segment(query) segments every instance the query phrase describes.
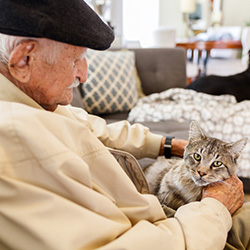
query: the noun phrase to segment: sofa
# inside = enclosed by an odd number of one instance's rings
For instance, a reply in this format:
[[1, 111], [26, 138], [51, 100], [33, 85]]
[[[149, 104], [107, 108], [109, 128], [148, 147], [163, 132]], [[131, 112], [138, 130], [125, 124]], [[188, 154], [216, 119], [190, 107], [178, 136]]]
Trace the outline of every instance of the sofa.
[[[128, 54], [134, 56], [134, 61], [128, 61], [128, 65], [134, 64], [134, 71], [131, 80], [127, 70], [125, 70], [125, 75], [129, 80], [129, 85], [132, 78], [136, 78], [137, 78], [136, 89], [132, 89], [132, 94], [137, 91], [137, 100], [144, 96], [148, 96], [154, 93], [159, 93], [166, 90], [176, 88], [185, 88], [187, 83], [186, 70], [186, 51], [182, 48], [135, 48], [137, 49], [121, 50], [111, 50], [97, 54], [97, 57], [92, 55], [87, 59], [89, 66], [89, 77], [95, 85], [99, 80], [103, 86], [107, 84], [107, 89], [109, 89], [107, 73], [113, 66], [109, 64], [107, 68], [103, 69], [103, 74], [98, 76], [98, 80], [90, 77], [96, 77], [99, 73], [94, 71], [97, 66], [97, 71], [99, 67], [107, 57], [103, 57], [104, 53], [108, 53], [112, 56], [119, 54], [123, 56]], [[87, 82], [73, 90], [73, 99], [71, 105], [83, 108], [89, 112], [100, 116], [106, 120], [109, 123], [127, 119], [131, 106], [127, 105], [125, 110], [111, 110], [101, 112], [95, 108], [89, 111], [87, 106], [100, 100], [105, 94], [103, 90], [100, 93], [92, 92], [95, 87]], [[142, 122], [145, 126], [149, 127], [151, 131], [163, 135], [171, 135], [181, 139], [187, 139], [190, 120], [181, 121], [177, 121], [173, 119], [161, 121], [152, 121]], [[245, 192], [250, 192], [250, 180], [247, 178], [241, 178], [244, 183]], [[149, 164], [154, 160], [150, 159], [140, 159], [138, 163], [143, 167]], [[133, 107], [137, 103], [130, 98]], [[85, 94], [90, 90], [89, 97]], [[105, 106], [102, 101], [98, 104], [104, 106]], [[90, 99], [95, 96], [96, 100]], [[114, 62], [116, 59], [119, 63], [119, 59], [115, 58]], [[114, 97], [108, 99], [114, 99]], [[116, 74], [118, 73], [114, 70]]]
[[[161, 92], [167, 89], [176, 87], [183, 88], [186, 86], [186, 51], [182, 48], [138, 48], [134, 49], [128, 49], [133, 52], [135, 57], [135, 65], [141, 84], [143, 94], [148, 95]], [[181, 123], [171, 120], [167, 122], [145, 122], [146, 125], [154, 132], [164, 135], [172, 135], [186, 140], [188, 136], [189, 121]], [[108, 123], [117, 121], [127, 119], [129, 111], [120, 111], [120, 112], [97, 114], [104, 118]], [[73, 91], [73, 96], [72, 105], [78, 107], [85, 108], [82, 102], [81, 86]], [[112, 52], [117, 52], [117, 50], [112, 50]]]

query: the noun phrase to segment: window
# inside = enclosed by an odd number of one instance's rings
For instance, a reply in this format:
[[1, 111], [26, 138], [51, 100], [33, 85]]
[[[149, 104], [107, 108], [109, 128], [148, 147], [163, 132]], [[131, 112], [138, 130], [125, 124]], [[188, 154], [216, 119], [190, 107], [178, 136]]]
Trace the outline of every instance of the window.
[[139, 41], [142, 47], [147, 47], [152, 45], [152, 35], [153, 31], [158, 27], [159, 19], [159, 0], [123, 0], [123, 31], [124, 37], [126, 41]]

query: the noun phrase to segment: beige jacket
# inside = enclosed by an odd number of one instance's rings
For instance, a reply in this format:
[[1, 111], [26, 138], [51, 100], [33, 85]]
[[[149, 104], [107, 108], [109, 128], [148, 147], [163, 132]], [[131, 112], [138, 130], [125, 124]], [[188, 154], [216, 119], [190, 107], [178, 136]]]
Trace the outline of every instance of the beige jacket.
[[208, 197], [202, 201], [183, 206], [177, 212], [174, 218], [166, 219], [159, 202], [154, 196], [146, 194], [140, 194], [117, 162], [104, 145], [134, 152], [137, 158], [146, 156], [157, 157], [161, 137], [152, 134], [146, 129], [138, 125], [131, 127], [128, 123], [124, 122], [114, 125], [107, 126], [102, 119], [89, 115], [82, 110], [70, 107], [59, 107], [54, 113], [43, 110], [39, 105], [32, 100], [1, 75], [0, 80], [0, 226], [0, 249], [36, 250], [65, 249], [130, 249], [134, 250], [171, 249], [207, 249], [211, 250], [222, 249], [225, 243], [227, 233], [231, 226], [231, 216], [223, 205], [214, 199]]

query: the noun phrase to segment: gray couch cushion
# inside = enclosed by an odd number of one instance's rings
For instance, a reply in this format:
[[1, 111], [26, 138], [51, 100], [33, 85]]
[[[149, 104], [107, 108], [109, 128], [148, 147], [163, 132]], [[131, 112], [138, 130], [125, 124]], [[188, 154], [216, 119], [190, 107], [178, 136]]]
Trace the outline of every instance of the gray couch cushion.
[[188, 138], [189, 127], [190, 121], [180, 122], [173, 120], [165, 120], [167, 121], [153, 122], [143, 122], [142, 124], [147, 127], [150, 128], [150, 131], [164, 136], [168, 135], [173, 136], [180, 139], [184, 139], [187, 140]]
[[[180, 122], [173, 120], [166, 120], [168, 121], [152, 122], [144, 122], [140, 123], [142, 124], [150, 129], [150, 131], [164, 136], [169, 135], [174, 136], [177, 138], [188, 140], [188, 134], [190, 121]], [[122, 112], [124, 113], [120, 113], [103, 115], [101, 117], [105, 119], [107, 123], [109, 123], [116, 122], [121, 120], [125, 120], [129, 117], [127, 112]]]
[[170, 88], [182, 88], [186, 86], [186, 80], [187, 82], [186, 73], [186, 51], [182, 48], [144, 48], [142, 49], [132, 49], [135, 53], [135, 58], [136, 66], [140, 79], [141, 79], [143, 92], [147, 95], [154, 93], [158, 93], [162, 91], [166, 90]]

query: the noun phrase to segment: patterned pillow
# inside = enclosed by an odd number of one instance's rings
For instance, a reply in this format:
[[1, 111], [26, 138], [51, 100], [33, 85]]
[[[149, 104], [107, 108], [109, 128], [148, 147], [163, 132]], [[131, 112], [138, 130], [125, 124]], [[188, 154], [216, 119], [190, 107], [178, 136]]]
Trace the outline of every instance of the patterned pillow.
[[100, 51], [88, 50], [87, 58], [88, 66], [88, 79], [82, 86], [82, 90], [84, 109], [90, 113], [95, 114], [113, 113], [118, 112], [128, 111], [136, 104], [138, 97], [136, 88], [135, 71], [135, 65], [134, 52], [130, 51]]

